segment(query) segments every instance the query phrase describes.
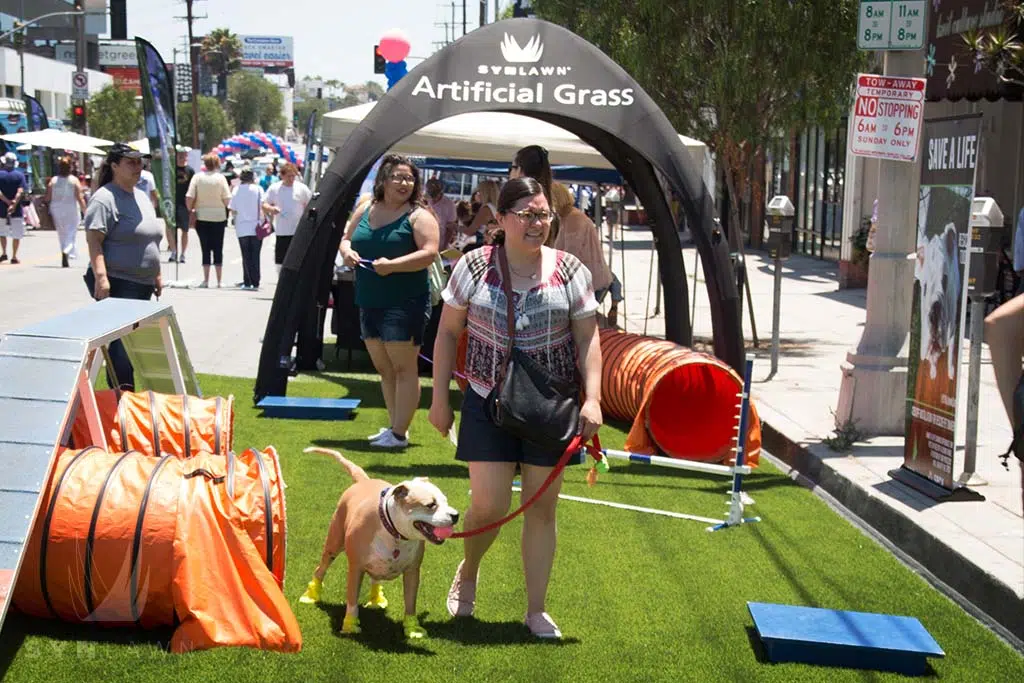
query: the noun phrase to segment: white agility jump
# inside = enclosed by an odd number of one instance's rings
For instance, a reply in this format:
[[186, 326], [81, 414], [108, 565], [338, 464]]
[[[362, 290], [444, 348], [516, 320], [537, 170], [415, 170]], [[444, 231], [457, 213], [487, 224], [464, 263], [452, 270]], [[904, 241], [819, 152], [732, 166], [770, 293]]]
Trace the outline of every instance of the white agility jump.
[[740, 399], [736, 432], [735, 460], [733, 465], [697, 462], [660, 456], [636, 454], [625, 451], [610, 449], [601, 449], [602, 459], [597, 465], [602, 471], [608, 471], [608, 460], [621, 460], [661, 467], [732, 477], [733, 481], [728, 504], [728, 515], [722, 520], [704, 517], [572, 496], [560, 495], [560, 498], [581, 502], [693, 520], [712, 524], [706, 530], [714, 531], [751, 522], [760, 521], [760, 517], [744, 518], [744, 505], [754, 502], [742, 491], [743, 477], [751, 473], [751, 468], [745, 464], [746, 448], [746, 434], [749, 422], [751, 385], [752, 379], [753, 357], [748, 354], [745, 361], [745, 370], [742, 392], [736, 396]]

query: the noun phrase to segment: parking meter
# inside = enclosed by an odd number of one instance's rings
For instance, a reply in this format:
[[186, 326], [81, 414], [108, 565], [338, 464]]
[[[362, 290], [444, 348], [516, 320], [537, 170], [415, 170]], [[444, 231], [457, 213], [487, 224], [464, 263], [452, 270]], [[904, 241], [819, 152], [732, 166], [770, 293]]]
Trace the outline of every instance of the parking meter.
[[1001, 235], [1004, 219], [1003, 212], [992, 197], [976, 197], [972, 203], [970, 221], [971, 235], [968, 292], [972, 297], [985, 297], [997, 291], [997, 281]]
[[774, 263], [773, 318], [770, 377], [776, 374], [778, 366], [780, 329], [781, 304], [782, 260], [790, 257], [792, 248], [792, 232], [795, 209], [790, 199], [784, 195], [776, 195], [769, 201], [766, 212], [766, 221], [769, 229], [768, 248]]
[[768, 238], [768, 247], [771, 257], [775, 259], [786, 259], [790, 257], [792, 249], [792, 232], [795, 209], [790, 199], [784, 195], [776, 195], [769, 201], [766, 213], [769, 233]]
[[970, 241], [962, 240], [961, 245], [966, 245], [967, 290], [970, 301], [970, 322], [969, 331], [970, 347], [967, 382], [967, 404], [964, 469], [958, 480], [962, 486], [987, 484], [976, 472], [977, 444], [981, 361], [984, 332], [985, 298], [995, 292], [999, 262], [1000, 232], [1003, 226], [1004, 216], [994, 199], [987, 197], [975, 197], [972, 202], [969, 226]]

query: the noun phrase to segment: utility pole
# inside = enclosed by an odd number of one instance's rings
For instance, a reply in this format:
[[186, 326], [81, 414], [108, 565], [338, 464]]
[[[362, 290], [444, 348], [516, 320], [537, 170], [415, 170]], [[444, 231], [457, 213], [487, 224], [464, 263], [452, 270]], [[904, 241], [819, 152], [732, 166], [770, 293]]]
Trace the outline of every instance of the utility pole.
[[481, 27], [487, 24], [487, 0], [479, 0], [479, 24]]
[[464, 36], [467, 30], [466, 19], [466, 0], [463, 0], [462, 5], [462, 35]]
[[198, 74], [198, 48], [194, 45], [193, 26], [193, 0], [185, 0], [187, 9], [187, 25], [189, 56], [191, 62], [190, 69], [192, 84], [192, 147], [200, 150], [198, 97], [199, 93]]
[[12, 40], [18, 52], [20, 64], [20, 94], [23, 98], [25, 94], [25, 79], [24, 56], [24, 47], [26, 36], [27, 26], [21, 22], [15, 21], [13, 25], [15, 32], [12, 36]]
[[[75, 10], [81, 13], [75, 16], [76, 38], [76, 70], [83, 73], [86, 70], [87, 58], [87, 47], [85, 33], [85, 25], [84, 0], [76, 0], [75, 5]], [[86, 116], [84, 128], [78, 132], [84, 135], [88, 135], [89, 129], [88, 116]], [[86, 169], [86, 155], [82, 153], [79, 160], [81, 169]], [[83, 111], [88, 112], [87, 108]]]
[[[913, 255], [916, 250], [920, 157], [917, 163], [886, 160], [879, 160], [877, 189], [878, 207], [878, 226], [874, 240], [875, 248], [870, 258], [865, 325], [857, 348], [847, 354], [847, 360], [841, 365], [842, 375], [837, 414], [839, 420], [855, 421], [866, 435], [903, 435], [905, 430], [905, 411], [907, 391], [909, 342], [914, 278]], [[892, 76], [922, 77], [924, 73], [924, 51], [885, 51], [883, 75]], [[857, 191], [855, 187], [846, 187], [847, 192]]]

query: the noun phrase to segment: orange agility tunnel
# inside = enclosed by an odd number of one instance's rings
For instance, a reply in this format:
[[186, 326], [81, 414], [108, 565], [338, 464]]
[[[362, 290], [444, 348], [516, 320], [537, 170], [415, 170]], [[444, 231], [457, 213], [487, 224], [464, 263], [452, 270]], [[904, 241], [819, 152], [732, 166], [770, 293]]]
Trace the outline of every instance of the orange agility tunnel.
[[[652, 454], [657, 450], [670, 457], [689, 460], [730, 464], [734, 462], [743, 379], [730, 367], [715, 357], [686, 348], [669, 341], [604, 328], [600, 333], [602, 356], [602, 411], [609, 417], [633, 422], [625, 444], [625, 450], [640, 454]], [[752, 402], [746, 443], [745, 464], [752, 466], [758, 465], [761, 442], [760, 422]]]
[[[164, 394], [152, 391], [134, 392], [122, 392], [119, 401], [114, 390], [95, 391], [103, 431], [112, 451], [135, 450], [150, 456], [173, 455], [186, 458], [202, 452], [224, 455], [232, 448], [234, 410], [233, 397], [213, 397], [207, 399], [184, 395]], [[79, 410], [72, 428], [72, 441], [79, 449], [91, 444], [85, 412]]]
[[24, 556], [22, 569], [13, 596], [16, 607], [31, 615], [110, 626], [176, 626], [170, 648], [175, 653], [221, 646], [247, 646], [280, 651], [298, 651], [301, 647], [301, 632], [283, 592], [286, 520], [283, 482], [274, 448], [260, 452], [250, 449], [237, 456], [201, 453], [187, 459], [168, 454], [158, 458], [135, 452], [108, 452], [92, 446], [81, 450], [65, 450], [59, 454]]

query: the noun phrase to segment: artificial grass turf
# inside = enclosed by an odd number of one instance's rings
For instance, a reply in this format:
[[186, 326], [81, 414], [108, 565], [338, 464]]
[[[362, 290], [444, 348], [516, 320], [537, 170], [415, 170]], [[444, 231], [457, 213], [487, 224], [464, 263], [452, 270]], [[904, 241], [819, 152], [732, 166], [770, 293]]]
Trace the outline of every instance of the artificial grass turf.
[[[559, 505], [559, 543], [547, 605], [566, 637], [562, 643], [534, 642], [522, 625], [525, 596], [519, 553], [520, 518], [506, 526], [482, 564], [476, 619], [452, 620], [443, 603], [462, 549], [458, 540], [426, 549], [418, 608], [429, 639], [407, 644], [401, 633], [401, 581], [390, 582], [385, 589], [391, 603], [385, 614], [361, 610], [363, 634], [355, 638], [337, 634], [344, 612], [345, 559], [340, 557], [328, 574], [321, 606], [301, 605], [298, 600], [318, 560], [333, 509], [349, 478], [331, 457], [301, 453], [311, 443], [339, 449], [371, 474], [394, 482], [413, 476], [428, 476], [446, 492], [452, 505], [464, 511], [469, 501], [467, 469], [453, 459], [454, 447], [428, 425], [425, 409], [418, 412], [411, 430], [413, 445], [404, 452], [375, 453], [363, 438], [387, 422], [374, 376], [335, 374], [292, 380], [289, 395], [360, 397], [364, 402], [351, 422], [289, 421], [260, 418], [251, 404], [252, 381], [209, 376], [199, 378], [205, 396], [234, 394], [236, 398], [235, 450], [273, 445], [279, 450], [287, 489], [288, 527], [286, 593], [303, 630], [303, 652], [284, 655], [234, 647], [176, 656], [165, 652], [169, 632], [146, 633], [58, 623], [10, 614], [0, 640], [0, 670], [9, 681], [155, 681], [159, 680], [330, 681], [800, 681], [891, 680], [897, 675], [764, 661], [745, 603], [749, 600], [917, 616], [946, 651], [946, 658], [932, 661], [931, 675], [954, 681], [1024, 680], [1024, 659], [813, 495], [764, 463], [745, 482], [762, 522], [710, 534], [701, 523], [563, 501]], [[727, 480], [616, 462], [593, 489], [586, 487], [581, 466], [567, 470], [564, 493], [713, 517], [725, 514]], [[622, 426], [608, 425], [600, 432], [606, 447], [622, 447]]]

